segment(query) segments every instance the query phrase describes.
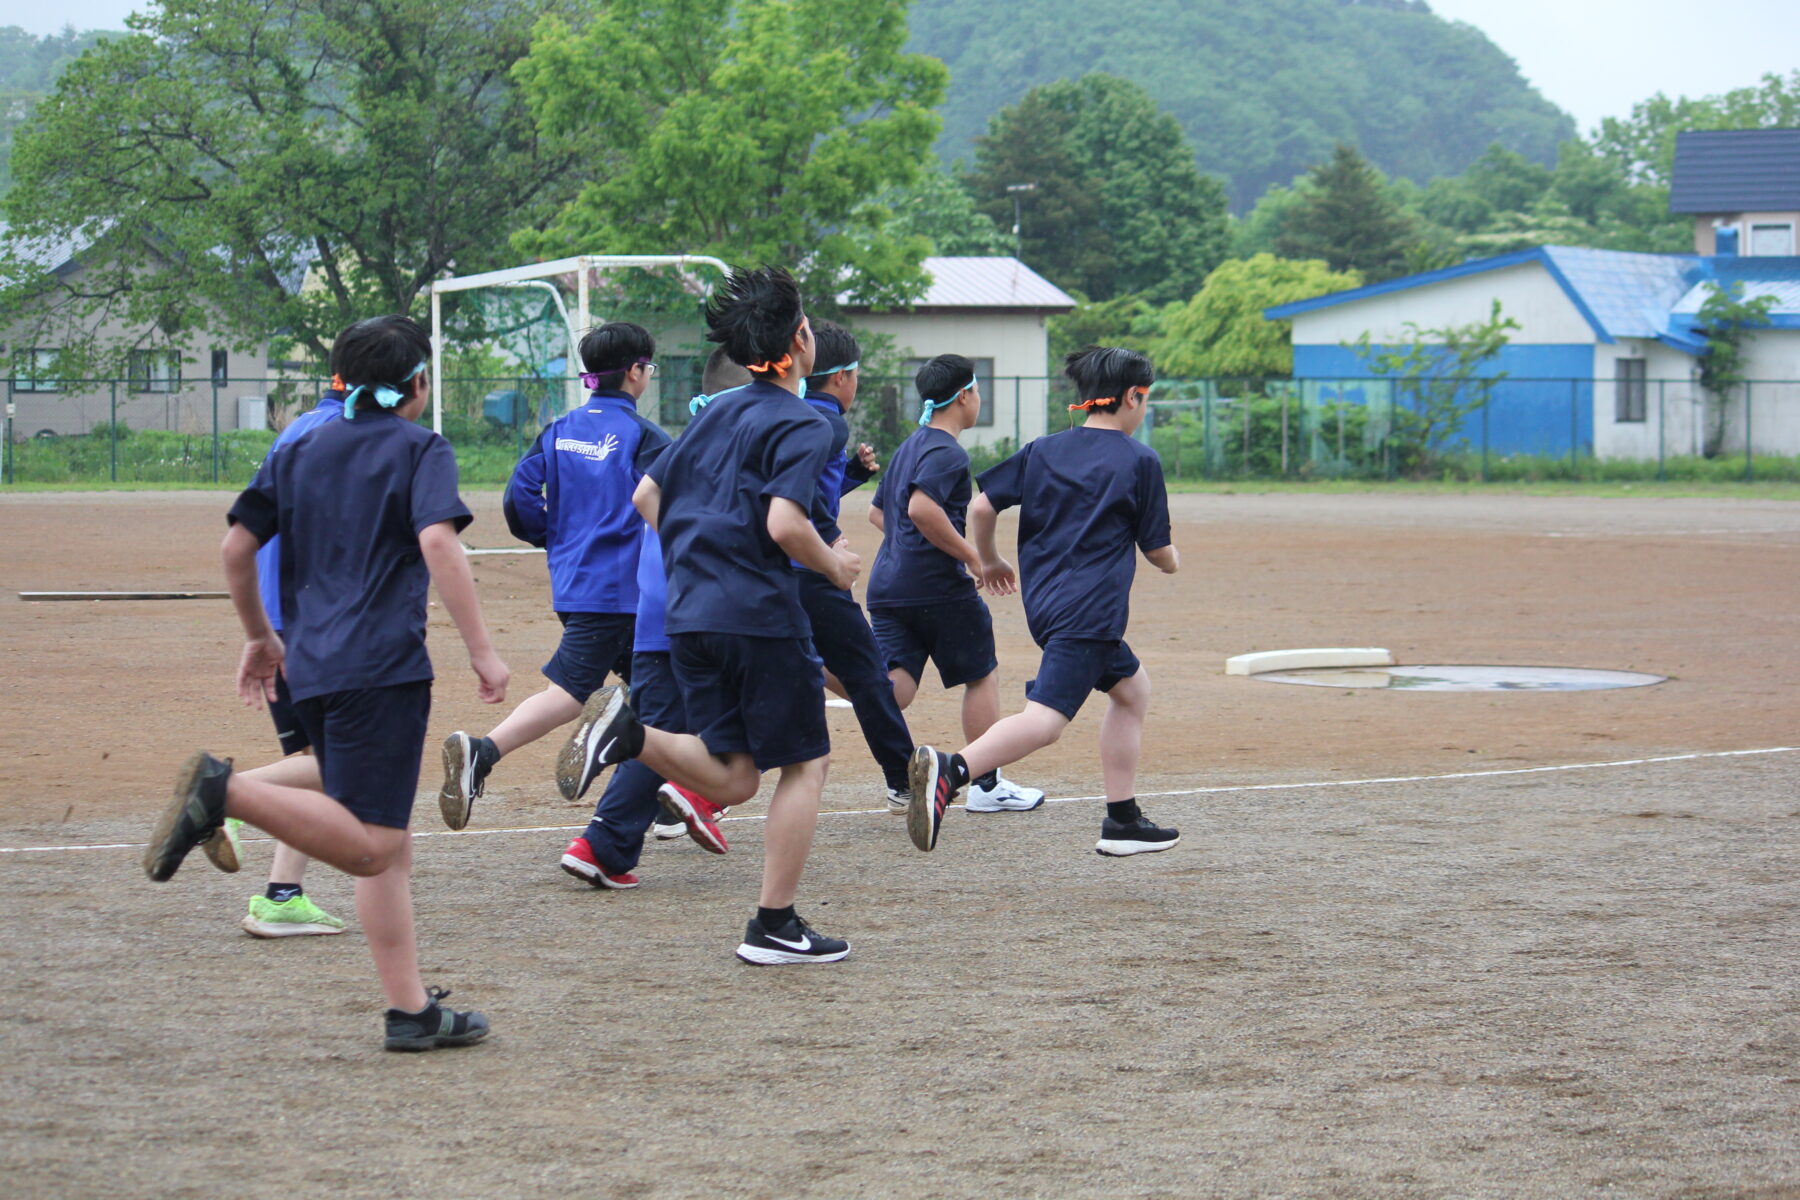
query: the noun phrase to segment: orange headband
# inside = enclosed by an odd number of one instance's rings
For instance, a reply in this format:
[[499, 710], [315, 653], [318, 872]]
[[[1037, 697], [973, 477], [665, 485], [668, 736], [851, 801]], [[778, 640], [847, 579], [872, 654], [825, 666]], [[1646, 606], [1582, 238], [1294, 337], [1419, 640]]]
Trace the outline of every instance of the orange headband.
[[791, 354], [784, 354], [779, 359], [755, 364], [746, 364], [745, 369], [753, 373], [762, 372], [771, 372], [780, 373], [784, 372], [792, 365], [793, 361]]
[[1104, 396], [1093, 398], [1083, 402], [1068, 405], [1069, 411], [1074, 411], [1090, 409], [1096, 406], [1111, 403], [1118, 401], [1119, 397]]

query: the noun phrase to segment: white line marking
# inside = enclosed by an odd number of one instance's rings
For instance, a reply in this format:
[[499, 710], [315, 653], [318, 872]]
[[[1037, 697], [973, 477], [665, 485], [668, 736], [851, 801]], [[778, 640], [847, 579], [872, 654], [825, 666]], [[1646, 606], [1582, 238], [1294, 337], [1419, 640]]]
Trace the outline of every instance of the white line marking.
[[[1675, 762], [1800, 752], [1800, 746], [1775, 747], [1715, 752], [1701, 752], [1642, 758], [1522, 768], [1501, 769], [1424, 775], [1191, 788], [1139, 793], [1139, 797], [1168, 797], [1270, 791], [1317, 789], [1465, 779], [1625, 767]], [[578, 831], [586, 828], [586, 823], [566, 826], [518, 827], [454, 831], [442, 830], [413, 833], [414, 839], [448, 837], [453, 838], [533, 833]], [[146, 843], [114, 843], [13, 847], [0, 847], [0, 854], [72, 852], [145, 848]], [[821, 811], [820, 817], [889, 814], [889, 809]], [[1071, 803], [1105, 799], [1103, 794], [1050, 798], [1045, 803]], [[765, 814], [719, 818], [720, 823], [765, 821]], [[272, 841], [266, 837], [243, 837], [244, 842]]]

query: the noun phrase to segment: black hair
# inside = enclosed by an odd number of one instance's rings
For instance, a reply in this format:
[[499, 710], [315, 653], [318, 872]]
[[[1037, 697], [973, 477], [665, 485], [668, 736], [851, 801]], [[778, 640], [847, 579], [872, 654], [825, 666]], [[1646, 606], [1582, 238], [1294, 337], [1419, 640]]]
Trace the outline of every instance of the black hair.
[[955, 354], [942, 354], [926, 362], [915, 375], [915, 385], [920, 399], [941, 406], [974, 381], [976, 373], [974, 364], [966, 357]]
[[703, 369], [700, 387], [701, 392], [710, 397], [724, 391], [753, 382], [752, 374], [731, 359], [722, 346], [711, 352]]
[[1089, 412], [1117, 412], [1128, 388], [1148, 388], [1155, 383], [1155, 373], [1150, 359], [1140, 352], [1118, 347], [1089, 346], [1066, 356], [1063, 373], [1075, 384], [1079, 401], [1087, 401], [1105, 397], [1110, 398], [1109, 403], [1091, 405]]
[[[364, 385], [389, 387], [407, 394], [413, 386], [411, 380], [421, 362], [429, 362], [431, 355], [431, 339], [418, 323], [403, 315], [392, 314], [359, 320], [342, 330], [332, 344], [329, 368], [351, 389]], [[356, 400], [357, 411], [372, 411], [380, 407], [371, 392], [363, 392]]]
[[585, 371], [606, 377], [617, 376], [610, 382], [617, 383], [637, 362], [655, 357], [655, 340], [646, 328], [631, 322], [609, 322], [588, 331], [580, 343], [579, 352]]
[[815, 373], [808, 377], [809, 387], [822, 387], [830, 375], [859, 360], [861, 356], [860, 344], [853, 334], [839, 324], [826, 320], [815, 320], [812, 325], [816, 348]]
[[[798, 287], [787, 271], [778, 267], [732, 271], [710, 298], [706, 307], [707, 339], [720, 345], [734, 362], [747, 366], [777, 361], [788, 352], [793, 336], [805, 318]], [[771, 372], [752, 372], [760, 376]]]

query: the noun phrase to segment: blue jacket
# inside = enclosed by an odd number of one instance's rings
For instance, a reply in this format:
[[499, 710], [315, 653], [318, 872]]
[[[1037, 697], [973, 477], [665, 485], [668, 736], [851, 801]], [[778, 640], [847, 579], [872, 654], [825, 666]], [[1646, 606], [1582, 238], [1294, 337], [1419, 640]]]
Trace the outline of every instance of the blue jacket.
[[[837, 401], [825, 392], [808, 393], [804, 400], [831, 424], [834, 450], [819, 478], [816, 493], [809, 507], [809, 517], [823, 540], [830, 546], [842, 536], [838, 523], [842, 497], [860, 486], [872, 477], [859, 460], [848, 454], [849, 432], [848, 424]], [[799, 563], [791, 561], [793, 568], [805, 570]]]
[[[277, 631], [283, 630], [283, 617], [281, 607], [281, 580], [279, 564], [279, 533], [258, 550], [256, 558], [262, 602], [272, 627]], [[341, 393], [329, 392], [322, 395], [315, 408], [297, 416], [280, 434], [271, 446], [270, 454], [292, 442], [324, 421], [342, 415], [343, 401]]]
[[546, 427], [516, 466], [504, 496], [504, 513], [510, 530], [521, 540], [546, 549], [555, 612], [635, 613], [638, 605], [637, 565], [643, 522], [630, 500], [647, 466], [670, 441], [668, 435], [637, 412], [633, 398], [621, 391], [593, 392], [587, 405], [563, 416]]

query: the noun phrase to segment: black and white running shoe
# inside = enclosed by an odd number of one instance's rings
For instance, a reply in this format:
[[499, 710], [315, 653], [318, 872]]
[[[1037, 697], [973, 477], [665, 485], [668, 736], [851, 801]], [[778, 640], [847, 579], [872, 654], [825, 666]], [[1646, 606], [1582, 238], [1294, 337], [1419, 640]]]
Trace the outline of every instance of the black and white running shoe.
[[844, 959], [851, 950], [848, 942], [823, 935], [811, 928], [804, 919], [797, 915], [784, 926], [773, 930], [765, 929], [759, 918], [753, 916], [748, 923], [743, 943], [737, 949], [736, 954], [742, 961], [754, 965], [776, 965], [835, 962]]
[[1179, 843], [1180, 835], [1176, 829], [1157, 826], [1141, 814], [1134, 822], [1120, 823], [1109, 817], [1103, 819], [1101, 837], [1095, 850], [1102, 855], [1119, 857], [1167, 850]]
[[556, 773], [559, 790], [565, 799], [573, 800], [582, 797], [602, 768], [636, 757], [644, 743], [644, 728], [629, 705], [629, 689], [625, 684], [602, 687], [589, 698], [574, 731], [558, 756]]
[[906, 814], [908, 833], [915, 847], [922, 851], [931, 851], [935, 846], [944, 812], [957, 793], [953, 780], [951, 757], [929, 746], [916, 747], [909, 764], [910, 801]]
[[465, 828], [471, 815], [474, 799], [482, 794], [492, 764], [482, 752], [485, 738], [473, 738], [465, 732], [457, 731], [446, 738], [442, 748], [444, 779], [439, 795], [440, 811], [447, 827], [453, 831]]
[[688, 833], [686, 821], [659, 807], [651, 827], [651, 832], [657, 840], [672, 840], [686, 837]]

